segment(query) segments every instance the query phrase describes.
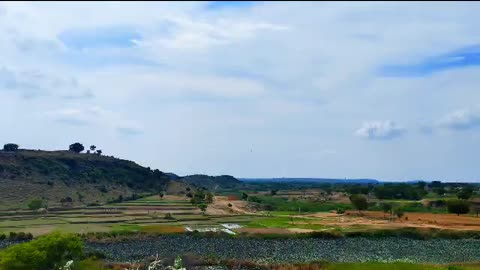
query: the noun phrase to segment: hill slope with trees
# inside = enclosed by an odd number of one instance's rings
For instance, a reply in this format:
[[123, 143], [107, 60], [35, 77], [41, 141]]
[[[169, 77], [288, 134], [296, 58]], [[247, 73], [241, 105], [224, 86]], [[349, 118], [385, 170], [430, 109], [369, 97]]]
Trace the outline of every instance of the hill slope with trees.
[[124, 199], [143, 193], [158, 193], [162, 192], [174, 194], [185, 193], [188, 187], [201, 186], [202, 179], [207, 179], [210, 187], [213, 178], [206, 176], [196, 178], [196, 185], [191, 184], [173, 173], [165, 173], [157, 169], [153, 170], [139, 165], [131, 161], [103, 155], [97, 151], [81, 153], [84, 149], [77, 144], [72, 144], [67, 151], [48, 151], [19, 149], [16, 145], [8, 144], [0, 152], [0, 209], [26, 208], [33, 199], [41, 200], [46, 206], [73, 205], [82, 205], [95, 204]]

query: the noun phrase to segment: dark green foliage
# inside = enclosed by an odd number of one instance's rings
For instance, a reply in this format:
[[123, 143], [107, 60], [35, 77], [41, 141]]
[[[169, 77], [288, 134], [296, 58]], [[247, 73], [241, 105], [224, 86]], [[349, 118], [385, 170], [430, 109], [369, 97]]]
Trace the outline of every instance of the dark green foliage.
[[228, 203], [228, 207], [232, 207], [233, 205], [230, 203]]
[[44, 202], [40, 199], [35, 199], [31, 200], [28, 204], [28, 208], [32, 210], [37, 210], [43, 207], [44, 206]]
[[205, 201], [210, 204], [210, 203], [214, 203], [213, 202], [214, 197], [212, 193], [210, 193], [210, 192], [206, 194], [206, 198]]
[[355, 194], [350, 196], [350, 200], [352, 204], [356, 209], [360, 211], [365, 210], [368, 208], [368, 202], [366, 196], [362, 194]]
[[37, 238], [29, 242], [14, 245], [2, 251], [0, 256], [1, 258], [0, 265], [2, 269], [15, 270], [37, 270], [56, 269], [70, 259], [77, 259], [82, 256], [83, 248], [83, 242], [76, 236], [67, 234], [54, 233]]
[[393, 210], [394, 216], [395, 214], [398, 218], [402, 218], [404, 215], [404, 211], [400, 208], [396, 208]]
[[417, 186], [406, 184], [386, 184], [380, 185], [375, 187], [374, 192], [375, 196], [379, 199], [399, 199], [414, 200], [418, 200], [422, 198], [422, 197], [426, 195], [426, 190], [422, 189]]
[[242, 200], [248, 200], [248, 194], [244, 192], [242, 194]]
[[84, 146], [80, 143], [77, 142], [72, 144], [69, 147], [69, 151], [76, 152], [74, 153], [79, 153], [83, 151], [84, 150]]
[[464, 200], [454, 199], [452, 199], [447, 201], [447, 206], [448, 212], [457, 214], [458, 215], [462, 214], [466, 214], [469, 212], [470, 204], [468, 201]]
[[198, 207], [202, 212], [204, 215], [208, 206], [207, 205], [207, 204], [202, 203], [198, 205]]
[[248, 200], [252, 206], [260, 210], [273, 211], [293, 211], [298, 212], [299, 210], [302, 212], [324, 212], [329, 211], [336, 210], [340, 208], [347, 210], [352, 208], [351, 204], [347, 204], [324, 202], [315, 202], [304, 200], [288, 200], [287, 198], [266, 196], [250, 196]]
[[390, 213], [392, 210], [392, 204], [388, 203], [383, 203], [381, 204], [382, 210], [385, 213]]
[[165, 219], [170, 220], [175, 220], [175, 216], [174, 218], [173, 215], [170, 213], [166, 213], [165, 215]]
[[469, 186], [467, 187], [462, 188], [462, 190], [457, 193], [457, 196], [459, 199], [466, 200], [470, 199], [473, 194], [473, 188]]
[[3, 149], [4, 151], [13, 152], [17, 151], [19, 147], [17, 144], [13, 143], [8, 143], [4, 145]]
[[271, 190], [270, 193], [271, 196], [275, 196], [277, 194], [278, 190]]
[[107, 193], [108, 191], [105, 185], [101, 185], [98, 189], [99, 189], [99, 191], [103, 193]]

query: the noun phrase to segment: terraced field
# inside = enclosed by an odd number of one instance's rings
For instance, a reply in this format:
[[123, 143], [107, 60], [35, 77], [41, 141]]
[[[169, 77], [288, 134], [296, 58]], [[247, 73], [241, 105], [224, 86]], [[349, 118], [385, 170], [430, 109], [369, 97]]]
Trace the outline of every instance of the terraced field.
[[[100, 206], [64, 209], [53, 209], [46, 213], [35, 213], [31, 211], [0, 212], [0, 233], [19, 232], [31, 232], [34, 236], [47, 233], [56, 230], [81, 233], [90, 232], [121, 231], [142, 231], [149, 226], [148, 230], [152, 231], [151, 225], [168, 226], [175, 226], [183, 229], [185, 226], [200, 225], [210, 225], [214, 226], [223, 223], [246, 223], [250, 220], [248, 215], [220, 215], [210, 216], [202, 215], [198, 208], [192, 205], [185, 197], [171, 196], [161, 199], [157, 196], [153, 196], [137, 200]], [[175, 219], [165, 219], [167, 213], [170, 213]]]

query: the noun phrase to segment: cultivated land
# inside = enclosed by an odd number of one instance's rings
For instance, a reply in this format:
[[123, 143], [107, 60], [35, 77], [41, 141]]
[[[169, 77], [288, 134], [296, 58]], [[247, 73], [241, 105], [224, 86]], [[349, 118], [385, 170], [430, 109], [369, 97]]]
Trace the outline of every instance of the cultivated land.
[[[244, 265], [243, 269], [479, 269], [477, 263], [480, 259], [479, 185], [433, 183], [427, 184], [383, 184], [370, 181], [366, 183], [297, 183], [293, 182], [241, 183], [231, 176], [212, 177], [200, 175], [181, 177], [142, 167], [132, 162], [103, 156], [71, 153], [67, 151], [46, 152], [42, 151], [21, 151], [17, 153], [0, 153], [0, 180], [9, 190], [3, 189], [0, 208], [0, 248], [7, 247], [29, 238], [29, 234], [38, 237], [58, 231], [81, 236], [87, 251], [101, 254], [108, 263], [141, 262], [156, 254], [171, 259], [177, 255], [192, 256], [211, 265]], [[458, 202], [468, 207], [458, 210], [446, 206], [458, 197]], [[40, 205], [32, 206], [31, 200], [40, 197]], [[356, 197], [365, 201], [355, 202]]]

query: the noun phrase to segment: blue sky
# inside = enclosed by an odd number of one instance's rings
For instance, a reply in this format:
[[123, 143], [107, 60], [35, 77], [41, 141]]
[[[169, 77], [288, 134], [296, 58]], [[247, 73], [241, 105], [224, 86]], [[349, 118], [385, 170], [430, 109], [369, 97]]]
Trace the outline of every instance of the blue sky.
[[133, 160], [143, 165], [180, 174], [229, 174], [239, 177], [308, 177], [375, 178], [387, 180], [420, 179], [450, 181], [479, 181], [478, 162], [480, 127], [480, 4], [463, 2], [416, 3], [412, 2], [373, 3], [314, 2], [233, 2], [91, 2], [62, 3], [0, 2], [0, 94], [4, 128], [0, 136], [2, 142], [15, 142], [24, 148], [65, 149], [74, 141], [97, 145], [105, 154]]

